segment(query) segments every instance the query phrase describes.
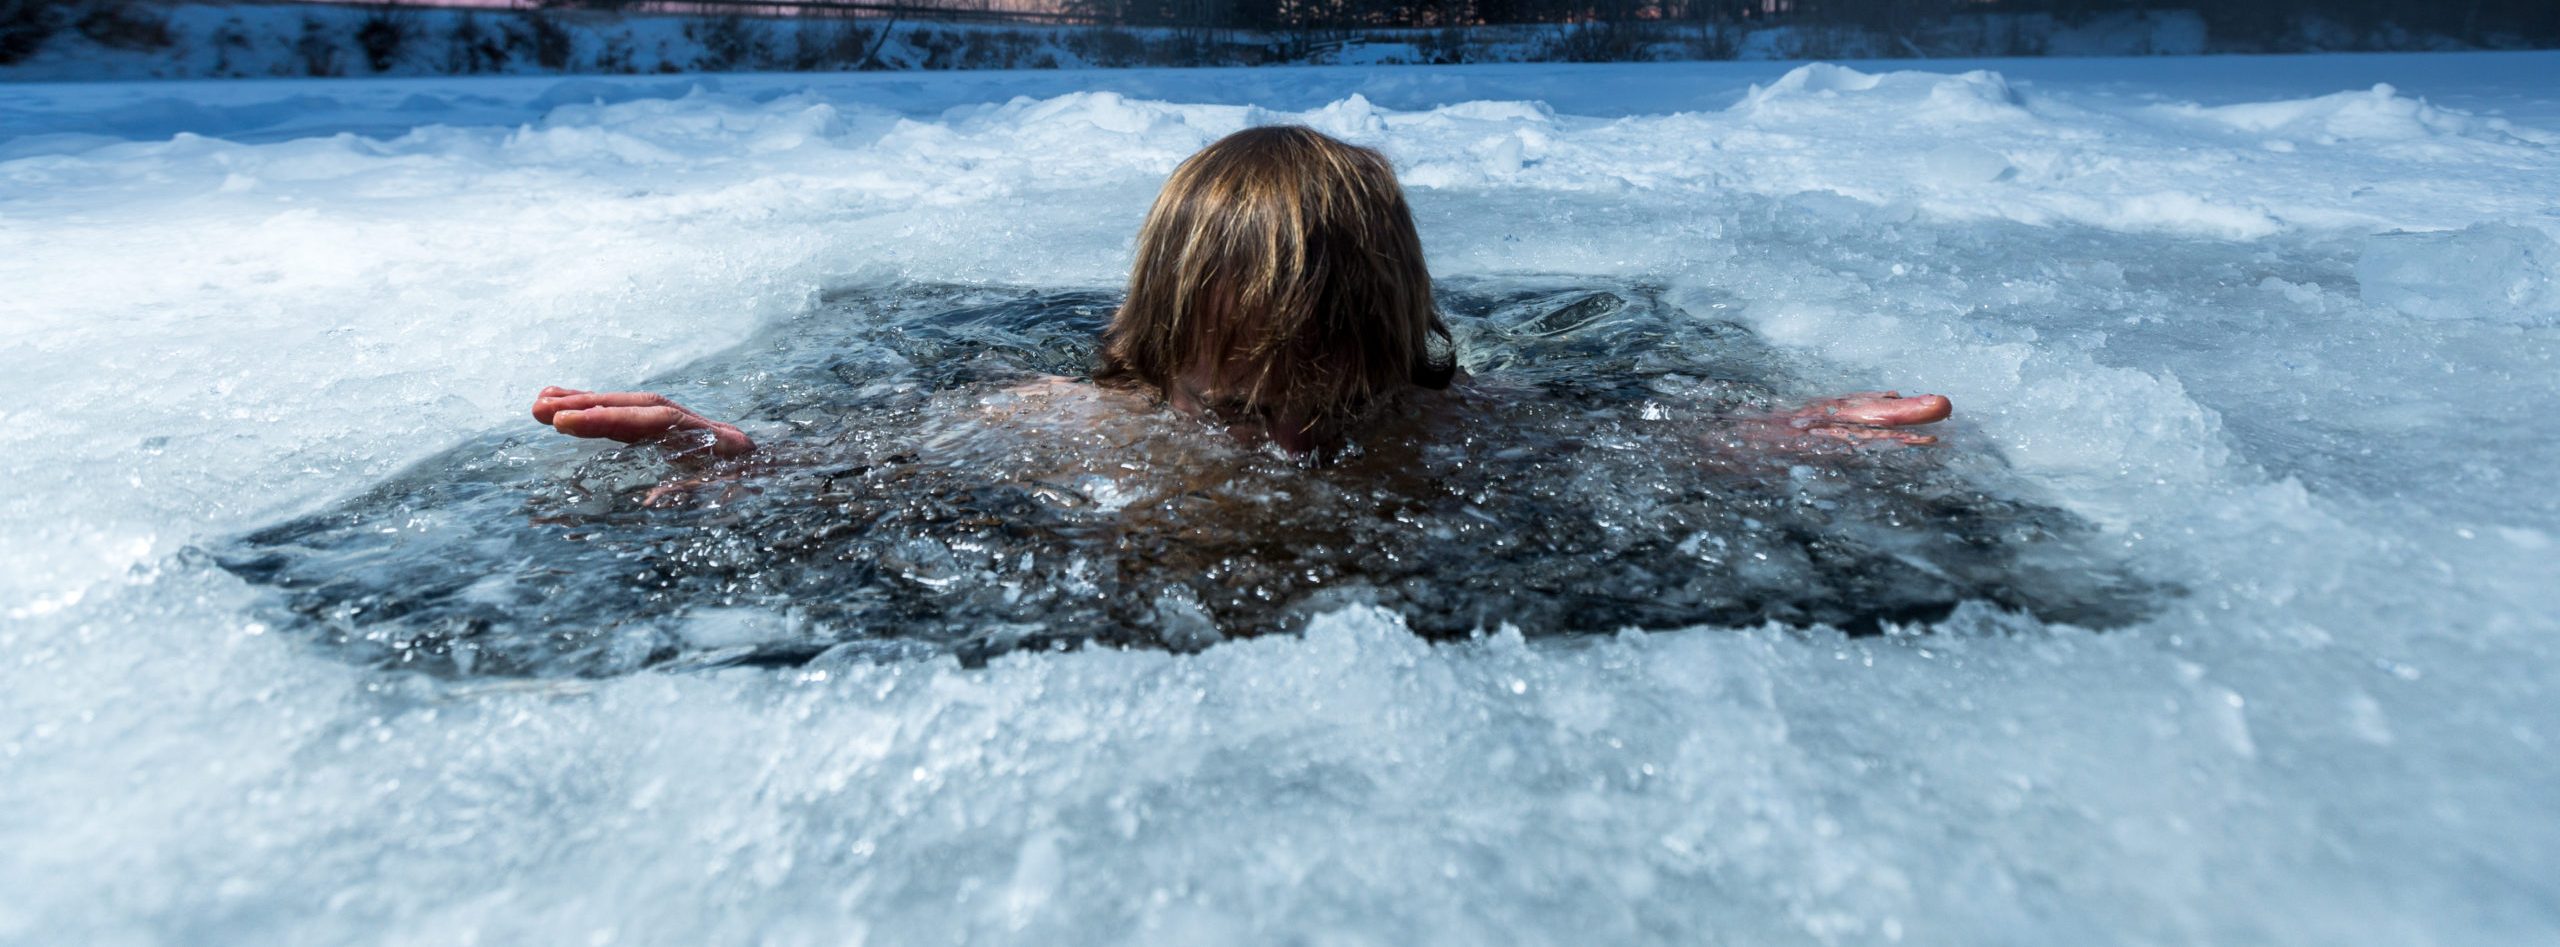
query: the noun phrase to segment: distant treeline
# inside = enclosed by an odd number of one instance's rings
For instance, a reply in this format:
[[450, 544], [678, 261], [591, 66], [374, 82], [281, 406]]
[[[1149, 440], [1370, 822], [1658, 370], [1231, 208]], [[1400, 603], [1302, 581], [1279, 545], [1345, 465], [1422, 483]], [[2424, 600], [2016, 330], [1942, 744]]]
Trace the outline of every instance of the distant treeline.
[[0, 0], [0, 77], [69, 79], [793, 70], [797, 71], [1505, 62], [2165, 54], [2560, 47], [2560, 0], [2206, 0], [2162, 9], [2139, 0], [1053, 0], [1028, 8], [1025, 0], [524, 0], [511, 9], [461, 1], [193, 3], [154, 0]]
[[2207, 0], [2183, 5], [2142, 0], [1063, 0], [1065, 9], [1107, 20], [1173, 22], [1228, 28], [1353, 27], [1428, 27], [1480, 24], [1653, 21], [1768, 24], [1788, 23], [1894, 32], [1924, 29], [1970, 13], [2048, 14], [2067, 24], [2109, 13], [2150, 11], [2171, 7], [2195, 9], [2218, 38], [2282, 41], [2306, 23], [2321, 22], [2355, 33], [2398, 31], [2435, 34], [2477, 44], [2495, 43], [2500, 36], [2560, 38], [2560, 3], [2553, 0]]
[[2327, 49], [2409, 49], [2430, 36], [2477, 48], [2560, 45], [2560, 0], [2193, 0], [2179, 4], [2131, 0], [1905, 0], [1779, 0], [1782, 4], [1871, 25], [1890, 21], [1893, 16], [1921, 15], [1943, 18], [1951, 11], [2046, 13], [2067, 24], [2110, 13], [2154, 11], [2170, 7], [2193, 10], [2202, 17], [2218, 51], [2293, 51], [2308, 44]]
[[2279, 48], [2300, 43], [2305, 35], [2358, 46], [2382, 46], [2410, 36], [2430, 35], [2473, 46], [2541, 45], [2560, 40], [2560, 0], [2198, 0], [2192, 3], [2163, 3], [2158, 0], [1053, 0], [1034, 6], [998, 0], [527, 0], [530, 6], [701, 13], [723, 9], [780, 12], [925, 8], [989, 18], [1035, 18], [1105, 25], [1262, 30], [1456, 27], [1479, 25], [1604, 22], [1781, 25], [1862, 29], [1891, 35], [1940, 28], [1955, 18], [1988, 14], [2042, 14], [2068, 25], [2109, 14], [2191, 9], [2202, 17], [2219, 45]]

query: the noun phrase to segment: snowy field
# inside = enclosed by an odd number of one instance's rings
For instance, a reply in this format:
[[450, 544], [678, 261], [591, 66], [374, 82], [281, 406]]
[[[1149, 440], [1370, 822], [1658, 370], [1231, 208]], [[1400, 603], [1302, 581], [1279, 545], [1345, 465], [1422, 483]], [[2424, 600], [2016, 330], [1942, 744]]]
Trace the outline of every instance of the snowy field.
[[[281, 81], [0, 86], [0, 848], [0, 943], [1953, 943], [2546, 944], [2560, 937], [2560, 491], [2560, 54], [1822, 65], [1724, 64], [679, 78]], [[1642, 277], [1742, 301], [1731, 316], [1867, 385], [1947, 392], [1960, 410], [1947, 450], [1997, 452], [2051, 501], [2098, 523], [2148, 575], [2181, 588], [2146, 625], [2101, 634], [1972, 611], [1908, 637], [1742, 628], [1427, 646], [1376, 612], [1341, 611], [1303, 636], [1168, 653], [1016, 654], [980, 671], [940, 662], [463, 683], [378, 675], [316, 652], [189, 546], [319, 506], [479, 431], [519, 424], [537, 386], [616, 387], [717, 350], [830, 289], [896, 279], [1116, 286], [1146, 201], [1180, 157], [1244, 124], [1293, 120], [1384, 149], [1400, 166], [1437, 274]]]

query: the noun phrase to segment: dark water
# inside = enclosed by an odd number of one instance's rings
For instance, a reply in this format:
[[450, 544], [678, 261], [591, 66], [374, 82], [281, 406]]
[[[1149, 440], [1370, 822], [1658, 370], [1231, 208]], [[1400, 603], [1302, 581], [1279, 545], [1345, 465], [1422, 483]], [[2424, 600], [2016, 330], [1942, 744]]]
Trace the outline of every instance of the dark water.
[[2157, 592], [2102, 554], [2089, 524], [2032, 500], [1980, 449], [1749, 448], [1734, 443], [1734, 419], [1807, 394], [1799, 380], [1813, 368], [1734, 325], [1679, 310], [1644, 286], [1514, 282], [1445, 284], [1440, 293], [1472, 382], [1379, 407], [1337, 462], [1319, 467], [1240, 445], [1202, 424], [1083, 386], [1024, 382], [1085, 372], [1113, 294], [905, 285], [843, 293], [730, 351], [633, 387], [664, 391], [710, 415], [742, 419], [766, 447], [742, 462], [670, 461], [660, 447], [608, 447], [557, 437], [529, 421], [467, 442], [322, 512], [213, 545], [214, 558], [351, 661], [470, 675], [595, 675], [655, 666], [802, 661], [830, 650], [883, 657], [1089, 644], [1198, 648], [1225, 638], [1287, 630], [1309, 613], [1360, 602], [1395, 609], [1421, 635], [1460, 636], [1510, 623], [1531, 634], [1772, 623], [1866, 631], [1938, 618], [1970, 600], [2091, 627], [2131, 622]]

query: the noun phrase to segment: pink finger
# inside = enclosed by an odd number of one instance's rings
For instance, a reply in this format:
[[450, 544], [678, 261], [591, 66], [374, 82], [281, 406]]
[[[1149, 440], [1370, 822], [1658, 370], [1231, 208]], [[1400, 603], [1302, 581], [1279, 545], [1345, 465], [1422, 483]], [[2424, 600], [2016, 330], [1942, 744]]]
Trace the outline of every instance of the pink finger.
[[679, 428], [689, 415], [674, 407], [599, 407], [556, 412], [552, 422], [554, 428], [564, 434], [581, 437], [606, 438], [631, 443], [650, 439]]
[[583, 409], [591, 407], [680, 407], [660, 394], [652, 392], [577, 392], [553, 398], [542, 399], [553, 403], [557, 409]]
[[556, 386], [546, 386], [538, 393], [532, 409], [536, 421], [547, 425], [551, 423], [551, 416], [557, 409], [556, 400], [567, 396], [583, 394], [587, 392]]
[[1831, 419], [1880, 426], [1896, 426], [1934, 423], [1945, 419], [1952, 414], [1952, 402], [1940, 395], [1924, 395], [1919, 397], [1867, 400], [1843, 404], [1831, 413]]
[[582, 410], [601, 407], [672, 407], [681, 408], [661, 395], [648, 392], [572, 392], [562, 395], [538, 399], [534, 407], [534, 416], [543, 423], [551, 423], [549, 416], [563, 410]]

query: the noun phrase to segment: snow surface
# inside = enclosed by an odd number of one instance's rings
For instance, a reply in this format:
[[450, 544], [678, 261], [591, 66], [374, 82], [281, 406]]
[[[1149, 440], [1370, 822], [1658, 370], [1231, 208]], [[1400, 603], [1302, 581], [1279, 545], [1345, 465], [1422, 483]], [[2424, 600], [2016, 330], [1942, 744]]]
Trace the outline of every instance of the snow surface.
[[[2548, 943], [2560, 929], [2560, 620], [2552, 609], [2560, 459], [2560, 273], [2560, 55], [2480, 54], [1869, 66], [1697, 65], [0, 86], [0, 700], [0, 943], [1320, 942]], [[717, 349], [829, 287], [893, 278], [1106, 287], [1120, 280], [1145, 202], [1181, 156], [1246, 123], [1295, 120], [1387, 150], [1407, 180], [1436, 273], [1639, 276], [1729, 299], [1763, 336], [1849, 367], [1838, 384], [1946, 391], [1960, 407], [1949, 450], [1993, 451], [2184, 592], [2146, 626], [2103, 634], [1967, 612], [1924, 635], [1862, 640], [1759, 628], [1426, 646], [1376, 612], [1342, 611], [1298, 639], [1247, 641], [1201, 652], [1015, 655], [977, 672], [938, 662], [638, 675], [599, 682], [436, 682], [363, 673], [260, 623], [256, 594], [184, 550], [347, 494], [471, 432], [517, 423], [538, 385], [614, 386]]]

